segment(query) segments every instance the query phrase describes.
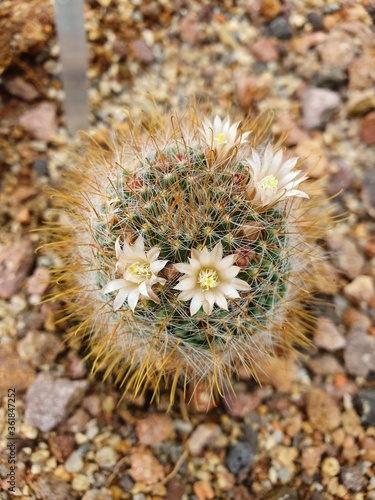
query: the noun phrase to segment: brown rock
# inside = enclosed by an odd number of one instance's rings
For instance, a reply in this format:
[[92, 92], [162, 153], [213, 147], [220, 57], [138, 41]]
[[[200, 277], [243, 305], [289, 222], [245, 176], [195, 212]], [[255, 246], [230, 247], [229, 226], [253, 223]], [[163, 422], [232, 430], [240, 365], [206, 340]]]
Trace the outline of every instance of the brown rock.
[[42, 102], [33, 108], [27, 111], [20, 117], [19, 122], [20, 124], [33, 138], [48, 142], [50, 141], [56, 132], [57, 128], [56, 119], [56, 105], [51, 102]]
[[355, 92], [350, 94], [347, 104], [349, 117], [367, 114], [375, 109], [375, 95], [373, 89]]
[[340, 31], [334, 31], [328, 36], [326, 40], [317, 46], [317, 51], [320, 56], [323, 64], [329, 67], [337, 67], [342, 69], [346, 69], [355, 56], [356, 48], [350, 36]]
[[331, 169], [324, 150], [324, 144], [322, 135], [320, 134], [300, 141], [298, 144], [295, 151], [297, 156], [300, 157], [303, 162], [304, 169], [310, 177], [316, 178], [320, 178], [326, 175]]
[[238, 79], [237, 84], [237, 94], [240, 105], [244, 108], [247, 109], [253, 104], [251, 103], [264, 99], [269, 92], [270, 86], [272, 82], [272, 76], [268, 73], [263, 73], [260, 77], [248, 76], [242, 76]]
[[275, 44], [271, 39], [267, 38], [263, 38], [254, 42], [251, 46], [251, 51], [257, 61], [262, 62], [273, 62], [279, 60], [279, 53]]
[[33, 265], [35, 255], [32, 245], [28, 239], [22, 239], [4, 247], [0, 253], [0, 299], [9, 299], [20, 290]]
[[144, 40], [136, 40], [132, 42], [131, 46], [133, 50], [135, 57], [141, 62], [145, 64], [149, 64], [153, 62], [154, 60], [154, 55], [151, 49], [146, 43]]
[[26, 405], [25, 414], [25, 420], [30, 424], [38, 428], [44, 432], [50, 431], [65, 419], [76, 405], [81, 401], [88, 386], [88, 381], [72, 381], [64, 378], [54, 379], [49, 373], [41, 372], [29, 388], [25, 398]]
[[319, 389], [315, 389], [308, 393], [306, 398], [308, 418], [314, 429], [324, 432], [332, 431], [340, 425], [341, 421], [341, 416], [339, 408], [333, 399], [326, 393]]
[[17, 349], [20, 356], [23, 360], [31, 362], [34, 366], [39, 367], [45, 364], [49, 365], [53, 363], [59, 353], [63, 352], [65, 348], [64, 345], [57, 335], [50, 333], [31, 331], [19, 343]]
[[284, 142], [285, 146], [294, 146], [310, 138], [307, 133], [307, 132], [298, 127], [297, 122], [297, 118], [289, 114], [283, 112], [276, 118], [276, 122], [274, 127], [274, 131], [276, 135], [280, 135], [287, 134], [286, 138]]
[[309, 369], [313, 371], [316, 375], [332, 375], [346, 372], [343, 367], [336, 358], [335, 356], [328, 354], [324, 354], [308, 360], [307, 364]]
[[324, 41], [326, 37], [325, 33], [319, 31], [319, 32], [308, 33], [303, 35], [299, 37], [294, 37], [292, 40], [292, 46], [295, 51], [299, 54], [303, 55], [307, 53], [309, 49]]
[[160, 481], [164, 479], [165, 475], [164, 469], [163, 467], [150, 451], [139, 447], [136, 451], [131, 454], [130, 459], [131, 467], [129, 472], [133, 480], [143, 482], [147, 485], [155, 484]]
[[86, 409], [90, 414], [91, 415], [95, 417], [99, 415], [101, 411], [101, 402], [100, 397], [95, 394], [93, 394], [86, 397], [85, 398], [82, 403], [82, 407]]
[[147, 416], [144, 420], [137, 423], [135, 431], [139, 440], [140, 444], [147, 445], [155, 445], [160, 443], [170, 438], [173, 434], [173, 422], [168, 416], [160, 414], [155, 414]]
[[362, 142], [367, 145], [375, 144], [375, 113], [374, 111], [365, 116], [365, 117], [362, 121], [360, 135]]
[[294, 357], [292, 355], [288, 358], [272, 358], [259, 362], [257, 368], [257, 376], [261, 383], [270, 384], [277, 390], [281, 392], [288, 392], [296, 378], [297, 368]]
[[216, 468], [217, 485], [221, 492], [222, 491], [232, 491], [234, 486], [236, 482], [236, 478], [229, 471], [226, 467], [222, 465], [218, 465]]
[[266, 19], [270, 20], [276, 17], [281, 11], [281, 5], [279, 1], [280, 0], [260, 0], [260, 3], [259, 8], [260, 12]]
[[310, 130], [316, 128], [321, 128], [326, 125], [333, 112], [341, 103], [341, 98], [338, 93], [328, 89], [313, 87], [309, 87], [304, 91], [302, 98], [302, 103], [303, 125], [305, 130]]
[[27, 290], [29, 294], [43, 295], [49, 285], [50, 281], [50, 273], [48, 269], [44, 267], [37, 267], [30, 278], [28, 279], [27, 284]]
[[0, 351], [0, 390], [3, 394], [9, 387], [16, 388], [16, 391], [22, 391], [28, 388], [35, 378], [35, 371], [30, 364], [24, 361], [17, 353], [13, 345], [2, 343]]
[[369, 169], [365, 174], [362, 181], [362, 190], [361, 194], [362, 196], [363, 202], [368, 213], [371, 217], [375, 219], [375, 178], [374, 169]]
[[365, 90], [372, 87], [375, 81], [375, 58], [369, 54], [365, 54], [355, 59], [350, 65], [348, 69], [349, 79], [349, 90]]
[[166, 500], [182, 500], [183, 497], [185, 493], [185, 487], [184, 483], [181, 478], [177, 477], [173, 477], [168, 483], [167, 488]]
[[202, 480], [195, 482], [193, 485], [193, 489], [194, 493], [198, 499], [199, 500], [211, 500], [215, 498], [215, 494], [214, 491], [208, 482], [203, 480]]
[[375, 294], [374, 280], [371, 276], [363, 275], [359, 275], [350, 283], [344, 288], [344, 293], [347, 298], [353, 302], [360, 305], [364, 307], [371, 301]]
[[349, 237], [337, 234], [327, 237], [327, 243], [330, 249], [333, 253], [333, 262], [345, 273], [348, 278], [353, 279], [359, 275], [364, 265], [364, 258], [357, 247], [354, 241], [352, 241]]
[[225, 395], [224, 400], [224, 404], [227, 412], [230, 416], [242, 418], [256, 409], [259, 405], [262, 399], [264, 392], [260, 389], [256, 389], [251, 392], [237, 392], [236, 395], [229, 391]]
[[87, 412], [82, 408], [78, 408], [72, 416], [71, 416], [62, 424], [61, 429], [62, 432], [66, 432], [75, 433], [84, 431], [90, 418]]
[[198, 26], [196, 17], [194, 15], [188, 14], [180, 21], [180, 32], [181, 40], [191, 45], [195, 45], [199, 41], [200, 33]]
[[312, 475], [316, 472], [320, 465], [322, 454], [326, 451], [326, 446], [322, 445], [321, 446], [315, 447], [310, 446], [303, 449], [302, 452], [301, 464], [302, 468], [308, 475]]
[[204, 447], [209, 445], [213, 443], [218, 439], [221, 434], [221, 428], [217, 424], [211, 423], [205, 423], [199, 425], [192, 433], [187, 441], [187, 445], [192, 456], [197, 456], [203, 451]]
[[18, 97], [27, 102], [30, 102], [36, 99], [39, 95], [37, 91], [34, 86], [20, 77], [16, 77], [11, 79], [6, 80], [4, 86], [7, 91], [12, 95]]
[[358, 331], [354, 328], [347, 338], [347, 344], [344, 355], [345, 364], [349, 373], [353, 375], [366, 377], [371, 371], [375, 371], [375, 338]]
[[345, 337], [341, 333], [336, 326], [330, 319], [325, 317], [322, 317], [318, 319], [316, 326], [316, 332], [314, 336], [314, 342], [317, 347], [325, 349], [332, 352], [345, 347], [346, 343]]
[[63, 434], [55, 435], [51, 434], [48, 440], [49, 446], [52, 453], [56, 459], [59, 463], [64, 463], [68, 457], [73, 451], [75, 447], [76, 443], [74, 437], [68, 434]]
[[52, 499], [57, 500], [71, 500], [73, 497], [71, 489], [69, 484], [61, 480], [56, 478], [53, 474], [44, 473], [36, 478], [33, 484], [33, 491], [38, 499], [44, 500], [48, 500]]

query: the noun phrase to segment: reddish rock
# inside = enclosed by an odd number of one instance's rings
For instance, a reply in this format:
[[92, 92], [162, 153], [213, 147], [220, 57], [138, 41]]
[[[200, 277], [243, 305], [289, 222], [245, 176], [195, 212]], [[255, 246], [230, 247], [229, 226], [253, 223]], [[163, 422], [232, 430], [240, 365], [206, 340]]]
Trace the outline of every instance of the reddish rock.
[[27, 239], [22, 239], [4, 247], [3, 248], [0, 253], [0, 299], [9, 299], [20, 290], [33, 265], [35, 255], [31, 242]]
[[292, 385], [295, 380], [297, 372], [297, 368], [294, 357], [287, 358], [272, 358], [259, 361], [256, 368], [257, 376], [261, 383], [270, 384], [278, 391], [283, 392], [288, 392], [291, 388]]
[[207, 481], [201, 480], [196, 482], [193, 485], [193, 489], [194, 493], [198, 499], [199, 500], [212, 500], [216, 497], [214, 491], [211, 486]]
[[95, 417], [99, 415], [101, 411], [101, 401], [98, 395], [95, 394], [87, 396], [82, 403], [82, 407], [86, 409], [90, 414], [91, 416]]
[[56, 117], [56, 105], [51, 102], [42, 102], [33, 108], [27, 111], [20, 117], [19, 122], [20, 124], [33, 138], [48, 142], [50, 141], [56, 132], [57, 128]]
[[135, 57], [141, 62], [145, 64], [149, 64], [153, 62], [154, 60], [154, 55], [151, 49], [146, 43], [144, 40], [136, 40], [132, 42], [131, 46], [133, 50]]
[[33, 491], [36, 496], [36, 498], [45, 500], [49, 499], [60, 500], [67, 500], [75, 497], [74, 496], [70, 486], [68, 483], [55, 477], [52, 472], [50, 473], [44, 473], [41, 475], [37, 476], [33, 483]]
[[248, 414], [256, 409], [259, 405], [261, 401], [264, 394], [261, 389], [256, 389], [251, 392], [239, 392], [235, 395], [229, 391], [225, 395], [224, 400], [224, 404], [227, 412], [230, 416], [235, 417], [243, 418]]
[[281, 5], [279, 0], [260, 0], [260, 2], [259, 9], [261, 14], [268, 20], [274, 19], [281, 11]]
[[319, 467], [321, 463], [321, 459], [322, 455], [326, 450], [326, 446], [322, 445], [321, 446], [315, 447], [310, 446], [305, 448], [302, 450], [301, 467], [308, 475], [312, 475], [316, 472]]
[[367, 145], [375, 144], [375, 111], [372, 112], [366, 115], [362, 121], [360, 133], [360, 137], [363, 143]]
[[317, 51], [320, 56], [322, 63], [326, 66], [332, 68], [332, 67], [346, 69], [353, 59], [357, 50], [351, 37], [341, 31], [336, 30], [330, 34], [324, 42], [320, 43], [317, 47]]
[[195, 45], [199, 41], [200, 33], [197, 23], [196, 16], [188, 14], [180, 21], [180, 32], [181, 40], [191, 45]]
[[30, 102], [36, 99], [39, 95], [37, 91], [34, 86], [20, 77], [16, 77], [5, 81], [4, 88], [13, 96], [18, 97], [27, 102]]
[[337, 428], [341, 422], [341, 416], [339, 408], [333, 399], [326, 393], [319, 389], [314, 389], [307, 394], [306, 402], [307, 404], [307, 412], [309, 420], [314, 429], [324, 432], [330, 432]]
[[50, 281], [50, 273], [48, 269], [44, 267], [37, 267], [30, 278], [28, 279], [27, 284], [27, 290], [29, 294], [43, 295], [49, 285]]
[[17, 391], [22, 391], [28, 388], [35, 378], [35, 372], [34, 368], [20, 357], [19, 357], [12, 344], [2, 343], [0, 351], [0, 389], [1, 393], [5, 393], [10, 387], [15, 387]]
[[240, 105], [244, 108], [249, 108], [252, 104], [254, 102], [261, 100], [265, 98], [269, 92], [270, 86], [272, 82], [272, 76], [267, 73], [263, 73], [260, 77], [246, 76], [242, 76], [238, 79], [237, 84], [237, 94]]
[[348, 69], [349, 79], [349, 90], [365, 90], [372, 87], [375, 81], [375, 58], [369, 54], [365, 54], [355, 59], [350, 65]]
[[170, 438], [173, 434], [173, 422], [168, 416], [160, 414], [154, 414], [148, 416], [143, 420], [137, 423], [135, 430], [140, 444], [147, 445], [155, 445], [160, 443]]
[[364, 258], [354, 241], [352, 241], [349, 237], [338, 234], [334, 234], [327, 238], [327, 243], [333, 254], [332, 260], [338, 267], [348, 278], [353, 279], [359, 275], [364, 265]]
[[345, 337], [344, 337], [333, 322], [328, 318], [322, 317], [318, 319], [316, 326], [316, 331], [314, 337], [314, 342], [317, 347], [325, 349], [329, 351], [335, 351], [344, 347], [345, 347], [346, 343]]
[[292, 40], [292, 46], [295, 52], [302, 55], [306, 54], [310, 48], [314, 47], [318, 44], [323, 42], [326, 38], [326, 34], [322, 32], [314, 32], [312, 33], [308, 33], [303, 35], [299, 37], [294, 37]]
[[267, 38], [263, 38], [258, 40], [251, 45], [251, 51], [257, 61], [262, 62], [271, 62], [279, 60], [279, 53], [275, 44], [271, 39]]
[[374, 279], [370, 276], [364, 275], [359, 275], [350, 283], [344, 288], [344, 293], [346, 297], [355, 303], [363, 306], [364, 307], [369, 304], [375, 293]]
[[55, 435], [51, 434], [48, 440], [50, 450], [56, 459], [60, 463], [64, 463], [68, 457], [73, 451], [75, 447], [76, 443], [74, 437], [69, 434], [63, 434]]
[[64, 378], [54, 379], [49, 373], [41, 372], [29, 388], [25, 398], [26, 407], [25, 412], [25, 421], [45, 432], [50, 431], [60, 423], [65, 420], [75, 406], [81, 401], [88, 386], [88, 381], [72, 381]]
[[302, 99], [302, 103], [303, 125], [306, 130], [310, 130], [316, 128], [322, 128], [328, 121], [333, 112], [341, 103], [341, 98], [338, 93], [328, 89], [313, 87], [309, 87], [303, 94]]
[[314, 137], [308, 138], [298, 143], [295, 152], [297, 156], [303, 160], [303, 167], [309, 177], [320, 178], [326, 175], [330, 170], [330, 165], [326, 156], [322, 134], [316, 134]]
[[309, 138], [308, 134], [297, 125], [297, 118], [287, 113], [283, 112], [276, 118], [276, 122], [274, 126], [274, 131], [276, 135], [281, 135], [285, 133], [287, 134], [284, 142], [285, 146], [294, 146], [305, 140]]
[[215, 442], [221, 434], [221, 428], [217, 424], [211, 423], [205, 423], [199, 425], [192, 433], [187, 441], [187, 445], [192, 456], [197, 456], [203, 451], [204, 447]]
[[131, 454], [130, 459], [131, 467], [129, 472], [134, 481], [145, 483], [147, 485], [151, 485], [163, 480], [165, 476], [164, 467], [160, 463], [153, 455], [150, 451], [142, 448], [140, 448]]
[[17, 349], [19, 354], [23, 360], [31, 362], [34, 366], [39, 367], [45, 364], [49, 365], [53, 363], [59, 353], [63, 352], [65, 348], [63, 343], [57, 335], [50, 333], [31, 331], [19, 342]]
[[344, 369], [335, 356], [328, 354], [324, 354], [308, 360], [307, 364], [308, 368], [318, 375], [332, 375], [344, 373]]

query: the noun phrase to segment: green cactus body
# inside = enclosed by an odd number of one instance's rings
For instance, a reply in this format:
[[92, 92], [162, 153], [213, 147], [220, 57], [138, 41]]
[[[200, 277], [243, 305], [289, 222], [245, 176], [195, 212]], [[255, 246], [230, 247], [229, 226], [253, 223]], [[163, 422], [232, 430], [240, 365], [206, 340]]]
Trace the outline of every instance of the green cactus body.
[[69, 244], [61, 237], [62, 253], [66, 261], [64, 272], [70, 283], [70, 306], [73, 316], [81, 319], [75, 333], [87, 338], [95, 370], [106, 369], [105, 376], [113, 372], [120, 383], [138, 392], [149, 386], [157, 392], [162, 380], [170, 380], [171, 401], [178, 381], [183, 383], [203, 381], [222, 394], [230, 383], [230, 375], [243, 365], [251, 372], [260, 359], [274, 355], [276, 347], [305, 341], [300, 329], [300, 308], [295, 300], [304, 293], [319, 225], [309, 213], [306, 193], [295, 188], [307, 178], [293, 168], [295, 164], [279, 163], [279, 178], [272, 169], [260, 171], [261, 181], [256, 182], [257, 157], [249, 158], [255, 149], [277, 168], [276, 154], [272, 157], [269, 149], [228, 121], [202, 122], [195, 116], [181, 118], [159, 138], [157, 131], [150, 133], [147, 140], [116, 141], [112, 151], [104, 152], [97, 148], [89, 163], [77, 166], [69, 186]]

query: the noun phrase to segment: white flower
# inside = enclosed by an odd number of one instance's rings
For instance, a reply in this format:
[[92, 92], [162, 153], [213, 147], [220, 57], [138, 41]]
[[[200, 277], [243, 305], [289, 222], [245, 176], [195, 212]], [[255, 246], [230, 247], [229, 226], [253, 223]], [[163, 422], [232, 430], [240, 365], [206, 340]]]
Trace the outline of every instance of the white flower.
[[293, 170], [298, 161], [298, 157], [291, 158], [283, 163], [283, 154], [281, 150], [274, 154], [271, 144], [266, 147], [262, 158], [254, 149], [251, 158], [244, 161], [250, 167], [252, 178], [249, 185], [251, 198], [254, 203], [263, 207], [287, 197], [297, 197], [310, 198], [304, 191], [296, 189], [301, 182], [305, 181], [308, 177], [300, 170]]
[[192, 249], [188, 264], [184, 263], [174, 264], [175, 268], [186, 275], [181, 277], [179, 283], [174, 288], [181, 291], [178, 297], [179, 300], [187, 301], [191, 299], [190, 308], [190, 313], [192, 317], [203, 305], [203, 309], [206, 314], [211, 314], [215, 302], [222, 309], [228, 310], [228, 306], [226, 298], [239, 298], [238, 290], [248, 291], [250, 287], [245, 281], [234, 277], [240, 272], [240, 268], [233, 265], [235, 259], [235, 255], [229, 255], [223, 258], [223, 251], [222, 244], [219, 242], [211, 252], [205, 247], [200, 251]]
[[239, 121], [231, 125], [228, 116], [225, 121], [222, 121], [220, 117], [216, 115], [213, 121], [206, 118], [202, 122], [203, 128], [199, 129], [203, 136], [205, 143], [213, 150], [223, 153], [229, 152], [234, 146], [248, 141], [246, 139], [250, 132], [241, 133], [238, 127]]
[[157, 283], [164, 284], [166, 280], [157, 276], [158, 272], [164, 268], [168, 261], [166, 260], [157, 260], [160, 250], [155, 247], [151, 248], [147, 253], [144, 250], [144, 242], [142, 236], [139, 236], [132, 247], [125, 242], [123, 248], [121, 249], [119, 238], [117, 238], [115, 245], [117, 261], [116, 267], [116, 271], [122, 274], [123, 278], [113, 280], [106, 285], [102, 290], [104, 294], [119, 290], [114, 302], [114, 310], [119, 309], [127, 299], [130, 308], [134, 311], [140, 295], [151, 300], [158, 303], [159, 299], [151, 287]]

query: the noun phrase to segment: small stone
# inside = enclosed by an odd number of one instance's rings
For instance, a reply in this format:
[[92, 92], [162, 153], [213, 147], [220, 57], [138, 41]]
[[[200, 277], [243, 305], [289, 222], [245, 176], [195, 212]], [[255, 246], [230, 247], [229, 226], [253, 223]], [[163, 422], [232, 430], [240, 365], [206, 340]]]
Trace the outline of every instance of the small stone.
[[304, 159], [304, 170], [308, 173], [309, 177], [318, 178], [325, 177], [330, 171], [330, 165], [325, 152], [324, 143], [322, 134], [315, 132], [314, 137], [301, 140], [296, 147], [295, 152], [297, 156]]
[[262, 62], [275, 62], [279, 60], [279, 53], [274, 43], [271, 39], [267, 38], [263, 38], [254, 42], [251, 46], [251, 51], [257, 61]]
[[101, 468], [107, 469], [112, 468], [115, 466], [118, 460], [117, 455], [113, 448], [109, 446], [104, 446], [104, 447], [98, 450], [95, 455], [95, 460]]
[[35, 257], [34, 250], [29, 240], [25, 238], [4, 247], [0, 252], [0, 299], [9, 299], [20, 290], [32, 267]]
[[331, 352], [344, 348], [346, 344], [345, 337], [341, 333], [333, 322], [328, 318], [324, 317], [320, 317], [317, 322], [316, 327], [316, 332], [314, 336], [314, 342], [317, 347], [325, 349]]
[[365, 54], [355, 59], [348, 67], [349, 83], [349, 90], [364, 90], [368, 89], [372, 87], [375, 81], [375, 58], [369, 54]]
[[180, 36], [182, 41], [187, 43], [191, 45], [195, 45], [199, 41], [200, 35], [200, 29], [199, 31], [197, 20], [195, 15], [187, 14], [180, 22]]
[[264, 73], [260, 76], [242, 76], [238, 78], [237, 85], [237, 94], [240, 105], [244, 108], [247, 109], [255, 102], [259, 101], [265, 98], [269, 92], [272, 81], [272, 76], [268, 73]]
[[56, 105], [51, 102], [41, 102], [40, 104], [22, 114], [19, 120], [20, 125], [34, 138], [48, 142], [50, 141], [56, 132], [57, 128], [56, 119]]
[[332, 431], [340, 425], [341, 421], [341, 416], [339, 408], [333, 399], [327, 394], [319, 389], [315, 389], [308, 393], [306, 398], [308, 418], [314, 429], [324, 432]]
[[48, 440], [49, 447], [52, 453], [55, 457], [57, 461], [61, 463], [65, 462], [68, 457], [73, 451], [75, 447], [75, 441], [73, 436], [68, 434], [62, 434], [60, 435], [51, 435]]
[[340, 471], [340, 465], [338, 461], [335, 457], [328, 457], [323, 460], [321, 468], [323, 476], [328, 477], [332, 477], [337, 475]]
[[291, 38], [292, 36], [292, 30], [290, 25], [287, 19], [281, 16], [279, 16], [272, 20], [268, 27], [271, 35], [281, 40], [286, 40]]
[[136, 40], [132, 42], [131, 46], [135, 55], [135, 56], [141, 63], [148, 64], [152, 63], [154, 60], [154, 55], [151, 49], [146, 43], [144, 40]]
[[67, 379], [54, 379], [49, 373], [41, 372], [29, 388], [25, 398], [26, 405], [25, 414], [25, 421], [45, 432], [50, 431], [65, 419], [69, 414], [74, 406], [81, 401], [88, 386], [88, 381], [71, 381]]
[[323, 21], [322, 14], [319, 12], [313, 11], [307, 13], [306, 17], [308, 21], [311, 25], [313, 27], [314, 31], [322, 31], [324, 27], [323, 25]]
[[49, 285], [50, 281], [50, 273], [48, 269], [44, 267], [37, 267], [30, 278], [28, 278], [27, 285], [27, 290], [29, 294], [43, 295]]
[[347, 345], [344, 352], [344, 356], [345, 364], [349, 373], [353, 375], [367, 377], [370, 371], [375, 371], [375, 338], [354, 329], [347, 337]]
[[52, 473], [47, 475], [47, 473], [41, 475], [34, 480], [33, 485], [33, 491], [38, 499], [47, 500], [53, 499], [54, 500], [70, 500], [72, 496], [70, 485], [63, 481], [56, 478]]
[[4, 86], [7, 91], [10, 94], [16, 97], [18, 97], [27, 102], [31, 102], [35, 100], [39, 95], [37, 91], [34, 86], [20, 77], [14, 77], [16, 78], [9, 79], [5, 81]]
[[227, 468], [222, 465], [218, 465], [216, 468], [217, 485], [220, 490], [223, 491], [232, 491], [236, 481], [235, 477], [231, 474]]
[[375, 109], [375, 97], [373, 89], [356, 92], [353, 92], [349, 97], [347, 104], [348, 112], [349, 117], [361, 115], [364, 115]]
[[259, 361], [256, 368], [257, 372], [257, 377], [261, 383], [270, 384], [278, 391], [283, 392], [288, 392], [296, 379], [297, 373], [297, 368], [293, 354], [286, 358], [272, 358]]
[[58, 355], [60, 353], [64, 351], [65, 347], [64, 345], [57, 335], [50, 333], [30, 331], [18, 344], [18, 352], [22, 359], [26, 361], [30, 361], [34, 366], [39, 367], [45, 364], [52, 364]]
[[[360, 135], [361, 140], [364, 144], [369, 145], [375, 144], [375, 112], [373, 111], [365, 116], [365, 117], [362, 121]], [[372, 207], [375, 214], [375, 202]], [[366, 187], [365, 185], [364, 183], [364, 187]]]
[[358, 407], [360, 415], [361, 415], [362, 423], [367, 426], [375, 426], [375, 388], [365, 388], [367, 389], [362, 389], [358, 391], [356, 398], [356, 407]]
[[181, 478], [178, 477], [174, 477], [168, 482], [166, 500], [182, 500], [184, 496], [185, 492], [185, 486]]
[[340, 95], [336, 92], [326, 89], [314, 87], [309, 87], [303, 94], [302, 99], [302, 103], [303, 125], [305, 130], [310, 130], [316, 128], [322, 128], [325, 126], [333, 112], [341, 103]]
[[225, 465], [232, 475], [236, 476], [241, 471], [245, 469], [249, 469], [254, 462], [255, 458], [255, 451], [249, 442], [240, 441], [235, 444], [231, 446], [228, 450], [225, 461]]
[[357, 277], [360, 274], [365, 262], [363, 255], [361, 254], [354, 241], [349, 238], [349, 237], [336, 234], [328, 237], [327, 242], [329, 248], [333, 253], [333, 262], [335, 262], [341, 271], [343, 271], [348, 278], [353, 279]]
[[211, 500], [215, 498], [215, 494], [214, 491], [208, 482], [203, 480], [202, 480], [195, 482], [193, 485], [193, 489], [194, 493], [198, 499], [199, 500]]
[[15, 387], [17, 391], [22, 391], [26, 389], [31, 385], [35, 378], [35, 369], [28, 363], [23, 360], [17, 353], [12, 344], [2, 344], [0, 351], [0, 391], [2, 392], [7, 391], [9, 387]]
[[344, 485], [348, 487], [351, 491], [358, 492], [363, 492], [368, 483], [368, 479], [366, 476], [364, 468], [361, 462], [351, 467], [343, 467], [340, 474], [341, 479]]
[[324, 354], [308, 360], [307, 364], [309, 369], [313, 371], [316, 375], [331, 375], [340, 374], [345, 372], [345, 370], [336, 357], [330, 354]]
[[351, 37], [340, 32], [335, 31], [331, 33], [325, 41], [317, 46], [317, 51], [323, 64], [328, 67], [337, 67], [342, 69], [346, 69], [353, 59], [355, 55], [356, 50]]
[[280, 0], [260, 0], [260, 6], [259, 4], [260, 13], [268, 20], [274, 19], [281, 11], [281, 5], [279, 1]]
[[210, 423], [199, 424], [190, 436], [187, 441], [187, 445], [192, 456], [200, 455], [204, 448], [204, 447], [209, 445], [213, 443], [220, 437], [221, 433], [221, 429], [218, 424]]
[[330, 176], [328, 180], [327, 193], [330, 195], [336, 195], [340, 190], [344, 191], [350, 188], [355, 178], [354, 173], [352, 168], [345, 164], [340, 164], [337, 171]]
[[17, 221], [21, 223], [23, 225], [28, 225], [31, 221], [30, 212], [28, 208], [26, 207], [25, 207], [18, 212], [17, 217]]
[[363, 275], [358, 275], [352, 282], [345, 286], [344, 291], [345, 296], [354, 303], [365, 307], [375, 295], [375, 290], [374, 281], [371, 276]]
[[88, 490], [90, 486], [90, 482], [88, 477], [85, 475], [81, 474], [77, 474], [73, 477], [72, 482], [72, 489], [75, 491], [83, 492]]
[[155, 445], [160, 443], [170, 438], [173, 434], [173, 423], [171, 419], [165, 415], [160, 414], [148, 415], [144, 420], [137, 423], [135, 430], [140, 444], [147, 445]]
[[375, 177], [373, 169], [369, 169], [365, 174], [362, 181], [362, 191], [361, 193], [365, 208], [370, 216], [375, 219]]
[[101, 402], [99, 396], [98, 396], [94, 394], [88, 396], [84, 399], [82, 403], [82, 407], [87, 410], [90, 414], [91, 416], [95, 417], [99, 415], [101, 411]]
[[67, 459], [64, 466], [67, 472], [74, 473], [80, 472], [83, 468], [83, 462], [81, 454], [78, 450], [74, 451], [73, 451]]
[[48, 159], [46, 158], [36, 158], [32, 163], [32, 167], [34, 171], [38, 177], [47, 176], [49, 175], [48, 163]]
[[113, 500], [114, 496], [110, 493], [110, 491], [103, 489], [90, 489], [82, 496], [82, 500]]
[[225, 394], [224, 403], [227, 414], [233, 417], [243, 418], [250, 413], [256, 409], [259, 405], [261, 401], [264, 394], [261, 389], [256, 389], [251, 392], [238, 392], [234, 395], [230, 390]]
[[138, 450], [131, 454], [130, 458], [131, 468], [129, 473], [134, 480], [143, 482], [148, 485], [156, 484], [158, 482], [164, 479], [165, 475], [164, 468], [159, 462], [152, 454], [149, 450], [139, 448]]
[[87, 425], [89, 421], [89, 416], [85, 410], [79, 407], [74, 413], [74, 414], [67, 419], [62, 426], [61, 430], [65, 432], [77, 433], [85, 431]]

